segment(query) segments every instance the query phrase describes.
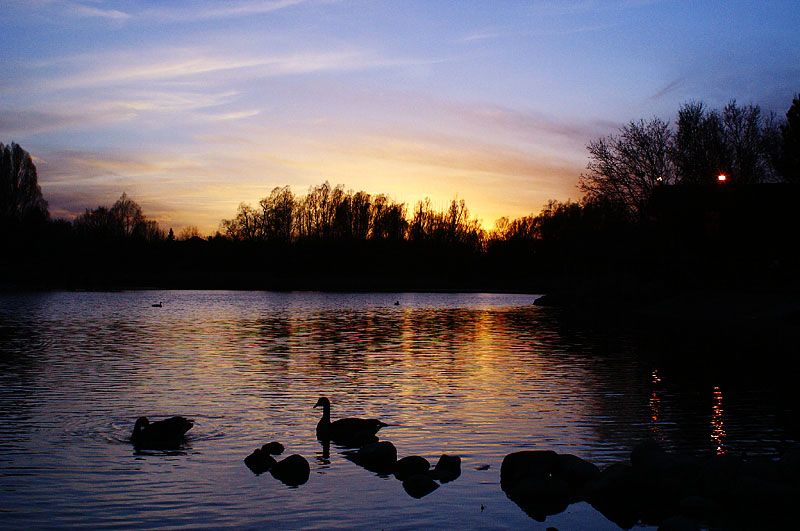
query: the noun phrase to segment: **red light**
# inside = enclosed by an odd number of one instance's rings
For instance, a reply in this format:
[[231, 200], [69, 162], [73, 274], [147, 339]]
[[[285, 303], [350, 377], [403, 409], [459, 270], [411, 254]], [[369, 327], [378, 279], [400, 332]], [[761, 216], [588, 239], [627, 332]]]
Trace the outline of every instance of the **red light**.
[[717, 177], [719, 182], [723, 182], [727, 180], [727, 176], [725, 174], [721, 174]]

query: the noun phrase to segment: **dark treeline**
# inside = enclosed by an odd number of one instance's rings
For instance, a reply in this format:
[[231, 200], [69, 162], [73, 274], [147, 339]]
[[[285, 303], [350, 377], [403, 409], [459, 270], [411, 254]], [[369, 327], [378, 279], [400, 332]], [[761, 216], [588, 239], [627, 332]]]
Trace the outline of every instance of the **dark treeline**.
[[800, 199], [800, 100], [795, 98], [784, 120], [762, 113], [758, 106], [730, 104], [718, 111], [693, 102], [680, 107], [674, 126], [657, 118], [628, 123], [616, 134], [590, 142], [588, 167], [578, 183], [585, 196], [578, 202], [550, 202], [537, 214], [514, 219], [502, 218], [488, 231], [471, 215], [464, 201], [455, 199], [439, 210], [427, 199], [410, 206], [387, 197], [323, 183], [299, 197], [288, 186], [275, 188], [255, 206], [241, 204], [231, 219], [222, 220], [217, 234], [203, 238], [193, 226], [185, 228], [177, 236], [146, 217], [138, 204], [124, 193], [115, 204], [87, 210], [72, 222], [50, 219], [31, 156], [16, 144], [2, 145], [0, 233], [5, 251], [0, 262], [5, 286], [97, 288], [120, 287], [392, 290], [476, 289], [553, 292], [570, 299], [649, 300], [682, 290], [713, 286], [722, 288], [769, 283], [796, 283], [797, 262], [795, 210]]

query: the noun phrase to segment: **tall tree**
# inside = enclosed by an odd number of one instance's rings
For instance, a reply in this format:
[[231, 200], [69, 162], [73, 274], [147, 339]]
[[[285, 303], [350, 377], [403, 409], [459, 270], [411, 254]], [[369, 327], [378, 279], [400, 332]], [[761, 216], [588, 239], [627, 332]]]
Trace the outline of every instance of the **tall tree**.
[[139, 205], [128, 196], [124, 191], [123, 193], [110, 209], [110, 214], [117, 222], [121, 237], [128, 237], [133, 236], [139, 225], [146, 220]]
[[30, 154], [15, 143], [4, 145], [0, 142], [0, 219], [4, 224], [13, 223], [26, 223], [42, 221], [49, 217], [48, 204], [44, 199], [38, 181], [37, 171]]
[[592, 142], [587, 146], [590, 156], [590, 161], [587, 166], [588, 173], [580, 175], [579, 186], [589, 199], [600, 199], [623, 206], [633, 217], [641, 215], [655, 188], [660, 185], [673, 183], [675, 179], [675, 171], [671, 156], [672, 148], [672, 135], [668, 123], [657, 118], [647, 121], [631, 122], [620, 129], [619, 136], [612, 135]]
[[143, 240], [151, 242], [166, 239], [166, 233], [160, 229], [156, 221], [147, 219], [144, 215], [140, 206], [124, 192], [119, 199], [109, 208], [101, 206], [93, 210], [88, 209], [74, 220], [73, 225], [78, 233], [88, 238], [113, 239], [119, 240], [126, 239], [132, 239]]
[[765, 132], [767, 127], [759, 106], [738, 106], [733, 99], [722, 111], [721, 117], [723, 136], [728, 149], [730, 178], [734, 182], [749, 184], [771, 181], [772, 170], [765, 144]]
[[276, 187], [272, 190], [269, 196], [262, 199], [259, 203], [264, 226], [265, 237], [267, 240], [280, 241], [287, 243], [291, 241], [293, 228], [293, 222], [295, 207], [295, 197], [288, 185], [282, 188]]
[[708, 111], [702, 102], [691, 102], [682, 106], [678, 112], [677, 129], [675, 136], [673, 158], [675, 163], [678, 182], [685, 184], [710, 184], [716, 181], [719, 174], [729, 172], [729, 157], [723, 133], [721, 120], [718, 113]]
[[772, 117], [763, 115], [759, 106], [739, 106], [733, 99], [720, 111], [707, 109], [702, 103], [694, 102], [686, 104], [679, 110], [673, 155], [679, 182], [686, 184], [709, 184], [714, 182], [719, 174], [725, 174], [730, 182], [746, 184], [768, 182], [774, 179], [774, 170], [772, 162], [774, 138], [778, 133]]
[[791, 106], [786, 114], [786, 122], [780, 126], [781, 137], [780, 142], [780, 150], [776, 162], [776, 168], [778, 173], [785, 181], [790, 182], [800, 183], [800, 93], [793, 100]]

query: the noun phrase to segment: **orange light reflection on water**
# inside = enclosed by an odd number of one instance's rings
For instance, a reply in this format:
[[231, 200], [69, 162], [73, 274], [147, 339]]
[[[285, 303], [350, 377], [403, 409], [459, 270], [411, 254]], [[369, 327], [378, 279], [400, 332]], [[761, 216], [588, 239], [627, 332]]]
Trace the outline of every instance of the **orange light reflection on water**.
[[653, 390], [649, 402], [651, 413], [651, 424], [650, 429], [652, 432], [655, 439], [663, 439], [663, 434], [659, 422], [661, 410], [661, 400], [658, 391], [657, 386], [661, 383], [661, 379], [658, 375], [658, 369], [652, 371], [652, 378]]
[[725, 454], [724, 441], [726, 435], [723, 418], [724, 410], [722, 402], [723, 398], [722, 392], [718, 386], [715, 386], [713, 392], [713, 399], [711, 425], [711, 439], [715, 445], [715, 450], [718, 455]]

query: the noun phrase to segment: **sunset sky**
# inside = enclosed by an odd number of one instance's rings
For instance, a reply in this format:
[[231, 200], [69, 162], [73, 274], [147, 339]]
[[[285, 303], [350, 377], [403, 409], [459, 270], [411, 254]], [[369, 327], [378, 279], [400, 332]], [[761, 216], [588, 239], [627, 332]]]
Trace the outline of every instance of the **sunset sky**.
[[71, 217], [89, 207], [111, 204], [125, 191], [165, 228], [196, 224], [204, 234], [217, 230], [220, 219], [233, 217], [240, 201], [255, 204], [274, 187], [289, 184], [297, 195], [324, 181], [371, 193], [385, 193], [410, 205], [427, 195], [437, 207], [457, 196], [491, 229], [496, 218], [536, 213], [548, 199], [578, 199], [577, 181], [587, 162], [585, 144], [631, 120], [656, 116], [672, 120], [680, 104], [697, 99], [719, 108], [732, 98], [784, 115], [800, 85], [800, 1], [660, 1], [656, 0], [514, 1], [247, 0], [203, 1], [0, 0], [4, 12], [0, 22], [0, 143], [18, 142], [35, 157], [42, 189], [54, 217]]

